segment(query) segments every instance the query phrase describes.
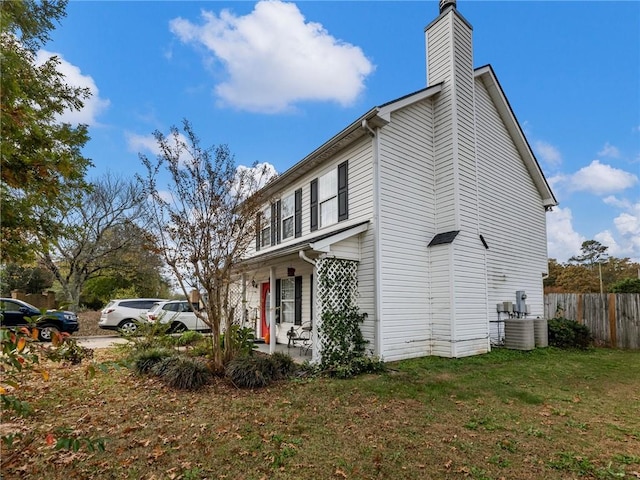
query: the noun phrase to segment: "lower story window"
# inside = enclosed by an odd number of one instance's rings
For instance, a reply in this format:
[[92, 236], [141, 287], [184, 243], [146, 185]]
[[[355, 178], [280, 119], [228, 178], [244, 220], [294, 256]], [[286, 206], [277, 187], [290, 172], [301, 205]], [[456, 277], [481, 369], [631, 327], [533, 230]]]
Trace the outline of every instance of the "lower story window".
[[295, 285], [294, 278], [285, 278], [281, 280], [281, 297], [280, 301], [281, 313], [281, 322], [286, 323], [294, 323], [295, 317]]

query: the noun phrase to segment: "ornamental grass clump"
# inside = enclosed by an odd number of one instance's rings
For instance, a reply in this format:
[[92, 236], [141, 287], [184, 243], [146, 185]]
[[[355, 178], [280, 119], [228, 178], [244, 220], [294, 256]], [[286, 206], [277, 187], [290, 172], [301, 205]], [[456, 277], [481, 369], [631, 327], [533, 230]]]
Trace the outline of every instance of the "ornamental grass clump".
[[132, 359], [132, 364], [135, 371], [139, 374], [147, 374], [151, 372], [156, 364], [176, 354], [174, 351], [160, 347], [155, 347], [138, 352]]
[[199, 359], [181, 355], [177, 355], [164, 359], [152, 368], [152, 373], [156, 374], [164, 382], [170, 387], [183, 390], [197, 390], [208, 384], [212, 379], [212, 373], [206, 364]]
[[288, 355], [276, 352], [272, 355], [245, 355], [237, 357], [229, 362], [225, 370], [227, 376], [236, 387], [249, 389], [262, 388], [278, 380], [282, 380], [290, 377], [296, 370], [296, 366], [292, 358]]

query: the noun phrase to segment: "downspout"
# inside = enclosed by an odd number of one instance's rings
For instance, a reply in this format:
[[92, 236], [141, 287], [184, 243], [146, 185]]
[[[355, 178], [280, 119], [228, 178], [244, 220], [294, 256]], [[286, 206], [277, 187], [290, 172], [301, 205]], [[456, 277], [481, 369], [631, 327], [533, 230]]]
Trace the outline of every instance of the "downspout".
[[300, 250], [299, 253], [299, 257], [303, 260], [309, 263], [315, 267], [315, 261], [308, 257], [303, 250]]
[[[316, 326], [318, 325], [317, 318], [312, 320], [312, 328], [311, 332], [312, 344], [316, 348], [312, 348], [312, 357], [311, 362], [315, 363], [319, 362], [320, 356], [317, 330]], [[317, 305], [317, 287], [318, 281], [316, 271], [316, 262], [312, 259], [307, 256], [303, 250], [299, 250], [299, 258], [313, 266], [314, 278], [317, 280], [313, 282], [313, 290], [311, 291], [311, 295]], [[314, 309], [314, 314], [317, 314], [317, 306]]]
[[381, 279], [382, 275], [380, 266], [382, 255], [380, 240], [380, 213], [381, 209], [380, 202], [380, 176], [379, 153], [379, 137], [373, 129], [369, 125], [366, 119], [362, 123], [362, 127], [367, 130], [372, 138], [373, 176], [373, 218], [375, 227], [374, 236], [374, 289], [373, 296], [375, 316], [374, 323], [375, 347], [375, 354], [382, 359], [384, 342], [382, 337], [381, 316], [381, 306], [382, 290]]

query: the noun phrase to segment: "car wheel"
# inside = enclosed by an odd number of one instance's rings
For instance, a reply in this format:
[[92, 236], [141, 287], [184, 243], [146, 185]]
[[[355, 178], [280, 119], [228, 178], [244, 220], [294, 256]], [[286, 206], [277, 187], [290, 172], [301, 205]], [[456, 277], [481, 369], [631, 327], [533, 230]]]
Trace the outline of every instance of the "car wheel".
[[171, 333], [181, 333], [187, 331], [187, 327], [183, 324], [179, 322], [175, 322], [171, 327]]
[[132, 335], [137, 331], [138, 327], [137, 323], [135, 321], [131, 320], [124, 320], [119, 326], [120, 331], [124, 334], [127, 335]]
[[54, 325], [50, 324], [44, 324], [35, 328], [39, 329], [38, 330], [38, 337], [39, 341], [44, 342], [49, 342], [53, 339], [51, 338], [59, 331]]

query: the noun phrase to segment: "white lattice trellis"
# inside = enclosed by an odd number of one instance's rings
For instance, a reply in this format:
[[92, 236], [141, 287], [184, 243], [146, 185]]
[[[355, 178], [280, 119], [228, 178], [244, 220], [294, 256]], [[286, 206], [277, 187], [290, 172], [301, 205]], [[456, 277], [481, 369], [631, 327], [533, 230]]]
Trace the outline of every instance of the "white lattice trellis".
[[321, 315], [325, 311], [340, 311], [356, 304], [358, 291], [358, 287], [357, 272], [358, 262], [349, 260], [330, 258], [317, 259], [316, 266], [319, 280], [317, 296], [319, 305], [318, 310]]
[[349, 260], [332, 258], [324, 258], [316, 261], [316, 265], [318, 277], [317, 296], [317, 307], [319, 323], [318, 327], [318, 340], [320, 355], [325, 351], [330, 351], [346, 347], [333, 343], [329, 344], [329, 338], [321, 332], [328, 332], [333, 325], [323, 325], [323, 319], [328, 316], [348, 312], [356, 307], [358, 288], [357, 274], [358, 262]]

